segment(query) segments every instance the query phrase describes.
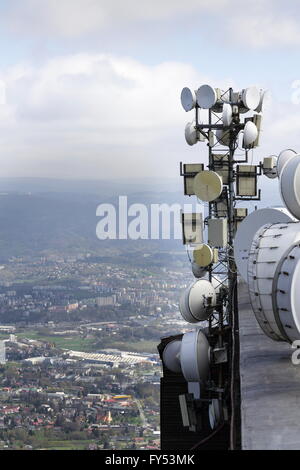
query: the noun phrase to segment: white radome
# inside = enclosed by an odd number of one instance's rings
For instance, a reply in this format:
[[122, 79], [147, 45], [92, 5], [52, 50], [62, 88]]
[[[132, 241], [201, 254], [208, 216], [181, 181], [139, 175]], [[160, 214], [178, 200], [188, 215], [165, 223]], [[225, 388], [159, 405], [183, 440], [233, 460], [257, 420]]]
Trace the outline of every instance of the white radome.
[[287, 161], [282, 170], [280, 176], [280, 193], [285, 205], [293, 216], [300, 220], [300, 154], [299, 154]]
[[281, 152], [280, 153], [277, 160], [277, 173], [279, 178], [280, 176], [282, 171], [284, 167], [289, 160], [293, 158], [297, 155], [296, 151], [295, 151], [291, 149], [286, 149]]
[[247, 269], [250, 250], [252, 242], [256, 232], [265, 224], [284, 223], [292, 222], [296, 221], [286, 207], [272, 207], [270, 208], [264, 208], [251, 212], [241, 223], [236, 233], [234, 244], [234, 256], [238, 271], [246, 283], [247, 281]]
[[261, 97], [260, 92], [260, 90], [256, 87], [251, 87], [244, 89], [242, 92], [242, 100], [245, 107], [249, 110], [254, 110], [259, 107]]
[[196, 91], [196, 95], [197, 103], [199, 107], [204, 109], [208, 109], [212, 108], [215, 104], [217, 100], [217, 94], [214, 88], [209, 85], [203, 85]]
[[194, 181], [193, 185], [195, 194], [200, 200], [208, 202], [212, 201], [218, 198], [222, 192], [223, 186], [222, 179], [220, 175], [215, 172], [206, 170], [200, 172], [194, 177]]
[[208, 280], [204, 279], [199, 279], [191, 284], [182, 294], [180, 298], [179, 308], [182, 316], [187, 322], [191, 323], [195, 323], [207, 320], [212, 308], [216, 305], [216, 292], [214, 287]]
[[229, 127], [232, 121], [232, 108], [230, 104], [228, 103], [224, 103], [223, 107], [222, 120], [224, 125]]
[[243, 138], [244, 146], [247, 147], [253, 144], [257, 138], [258, 136], [258, 130], [255, 124], [251, 121], [247, 121], [244, 128], [244, 140]]
[[196, 105], [196, 95], [194, 91], [189, 89], [190, 88], [184, 87], [181, 93], [181, 102], [183, 109], [187, 112], [192, 110]]
[[185, 129], [185, 138], [188, 145], [192, 146], [196, 144], [198, 140], [197, 131], [195, 128], [195, 121], [194, 121], [186, 124]]

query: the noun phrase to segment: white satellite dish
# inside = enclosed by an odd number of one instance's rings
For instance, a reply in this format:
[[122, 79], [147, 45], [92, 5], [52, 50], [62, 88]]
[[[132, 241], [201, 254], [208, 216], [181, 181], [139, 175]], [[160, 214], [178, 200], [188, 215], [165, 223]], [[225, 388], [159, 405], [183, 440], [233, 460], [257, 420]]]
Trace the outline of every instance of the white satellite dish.
[[285, 207], [275, 207], [273, 208], [265, 208], [254, 211], [247, 216], [240, 224], [235, 236], [234, 247], [234, 256], [238, 271], [242, 277], [247, 283], [247, 268], [250, 249], [255, 233], [264, 225], [268, 223], [270, 224], [275, 223], [288, 223], [296, 220]]
[[251, 304], [258, 323], [266, 335], [274, 340], [281, 341], [292, 341], [300, 338], [300, 298], [299, 294], [300, 276], [300, 222], [289, 222], [263, 225], [255, 234], [250, 250], [248, 265], [248, 287]]
[[208, 280], [204, 279], [199, 279], [191, 284], [182, 294], [180, 298], [179, 309], [182, 316], [187, 322], [192, 323], [196, 323], [207, 319], [212, 309], [216, 304], [216, 294], [215, 290], [213, 286]]
[[277, 171], [278, 177], [279, 177], [285, 165], [289, 160], [297, 155], [297, 152], [291, 149], [286, 149], [279, 153], [277, 164]]
[[244, 130], [243, 146], [246, 147], [247, 147], [254, 143], [258, 136], [258, 130], [255, 124], [251, 121], [247, 121], [245, 125]]
[[254, 110], [259, 106], [260, 102], [260, 92], [258, 88], [256, 87], [250, 87], [243, 90], [242, 91], [241, 95], [241, 99], [246, 109], [250, 110]]
[[212, 87], [208, 85], [202, 85], [196, 92], [196, 97], [198, 106], [204, 109], [208, 109], [212, 108], [215, 104], [217, 100], [217, 94], [216, 90]]
[[184, 87], [181, 93], [181, 102], [183, 109], [187, 112], [193, 109], [196, 105], [196, 95], [194, 91], [189, 89], [190, 88]]
[[223, 107], [222, 120], [224, 125], [229, 127], [232, 121], [232, 108], [230, 104], [228, 103], [224, 103]]
[[254, 110], [255, 112], [260, 113], [262, 112], [265, 107], [267, 102], [270, 101], [270, 95], [268, 90], [260, 90], [260, 98], [259, 105]]
[[200, 172], [195, 176], [193, 186], [195, 195], [203, 201], [209, 202], [214, 200], [218, 198], [222, 192], [223, 187], [222, 178], [217, 173], [212, 171], [205, 170]]
[[196, 144], [198, 140], [197, 131], [195, 127], [195, 121], [194, 121], [186, 124], [185, 129], [185, 138], [187, 143], [191, 146]]
[[204, 333], [199, 329], [185, 333], [182, 338], [181, 351], [180, 356], [182, 372], [186, 381], [189, 382], [193, 382], [204, 383], [206, 380], [208, 375], [210, 362], [210, 347], [207, 339]]
[[202, 269], [208, 267], [213, 261], [214, 257], [212, 248], [207, 244], [202, 244], [194, 249], [193, 254], [193, 259], [196, 265], [202, 268]]
[[168, 343], [163, 351], [162, 358], [164, 365], [170, 370], [175, 373], [180, 373], [181, 371], [180, 356], [181, 344], [181, 340], [173, 340]]
[[280, 177], [280, 188], [281, 196], [286, 206], [293, 216], [294, 215], [299, 221], [300, 217], [300, 153], [289, 160], [284, 166], [281, 172]]

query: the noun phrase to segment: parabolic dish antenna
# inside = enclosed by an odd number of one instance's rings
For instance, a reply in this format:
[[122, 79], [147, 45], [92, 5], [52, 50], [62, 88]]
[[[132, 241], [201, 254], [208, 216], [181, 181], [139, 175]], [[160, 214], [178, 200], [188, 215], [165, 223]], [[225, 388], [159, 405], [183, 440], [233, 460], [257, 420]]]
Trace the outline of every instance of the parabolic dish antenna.
[[228, 103], [224, 103], [223, 107], [222, 120], [224, 125], [229, 127], [232, 121], [232, 108], [230, 104]]
[[281, 172], [280, 177], [280, 188], [281, 196], [286, 206], [292, 215], [294, 215], [299, 221], [300, 217], [300, 155], [296, 155], [296, 156], [290, 159], [284, 166]]
[[189, 89], [190, 88], [184, 87], [181, 93], [181, 102], [183, 109], [187, 112], [195, 108], [196, 102], [196, 95], [194, 91]]
[[180, 303], [179, 307], [181, 315], [187, 322], [192, 323], [196, 323], [207, 319], [212, 307], [216, 306], [216, 293], [212, 283], [205, 279], [199, 279], [191, 284], [183, 293], [180, 298]]
[[204, 109], [208, 109], [212, 108], [215, 104], [217, 100], [217, 94], [214, 88], [208, 85], [202, 85], [196, 92], [196, 97], [198, 106]]
[[202, 383], [206, 380], [208, 373], [210, 361], [209, 357], [210, 353], [210, 347], [207, 339], [204, 333], [199, 329], [185, 333], [182, 338], [181, 351], [180, 358], [181, 356], [181, 366], [183, 374], [187, 382], [198, 382]]
[[223, 186], [222, 179], [217, 173], [212, 171], [205, 170], [200, 172], [195, 176], [193, 186], [195, 195], [201, 200], [208, 202], [212, 201], [218, 198], [222, 192]]
[[204, 268], [210, 265], [213, 261], [213, 253], [212, 249], [209, 245], [205, 244], [203, 244], [193, 250], [193, 259], [197, 266]]
[[279, 178], [280, 176], [280, 175], [285, 165], [290, 159], [294, 158], [297, 154], [297, 152], [291, 149], [286, 149], [281, 152], [280, 153], [277, 160], [277, 173]]
[[258, 134], [258, 130], [255, 124], [251, 121], [247, 121], [244, 128], [244, 136], [243, 143], [245, 147], [247, 147], [252, 144], [254, 143], [257, 138]]
[[186, 124], [185, 129], [185, 138], [187, 143], [191, 146], [197, 143], [198, 140], [197, 131], [195, 127], [195, 121], [194, 121]]
[[266, 108], [270, 101], [270, 94], [268, 90], [260, 90], [260, 99], [258, 107], [254, 110], [255, 112], [260, 113]]
[[273, 208], [265, 208], [254, 211], [247, 216], [240, 225], [235, 236], [234, 247], [234, 256], [238, 271], [242, 277], [247, 283], [247, 268], [250, 249], [255, 234], [264, 224], [286, 223], [295, 221], [295, 219], [285, 207], [275, 207]]
[[260, 102], [260, 92], [258, 88], [256, 87], [250, 87], [243, 90], [241, 98], [244, 105], [248, 110], [254, 110], [259, 106]]
[[173, 340], [168, 343], [165, 348], [162, 355], [163, 362], [166, 367], [170, 370], [175, 373], [181, 373], [180, 354], [181, 344], [181, 340]]

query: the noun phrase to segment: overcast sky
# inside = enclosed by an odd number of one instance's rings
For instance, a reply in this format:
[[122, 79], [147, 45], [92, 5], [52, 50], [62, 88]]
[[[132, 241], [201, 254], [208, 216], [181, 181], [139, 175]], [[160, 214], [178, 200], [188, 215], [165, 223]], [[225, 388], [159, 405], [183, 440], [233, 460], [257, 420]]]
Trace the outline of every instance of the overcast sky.
[[189, 148], [184, 141], [184, 125], [193, 116], [181, 108], [179, 97], [182, 87], [187, 86], [195, 89], [204, 83], [223, 88], [229, 85], [239, 88], [255, 85], [269, 89], [272, 95], [272, 102], [265, 115], [262, 145], [255, 151], [256, 159], [279, 152], [288, 146], [300, 152], [300, 70], [299, 62], [300, 32], [299, 24], [300, 2], [265, 0], [251, 0], [246, 3], [233, 0], [191, 0], [187, 2], [178, 0], [0, 0], [0, 136], [1, 176], [29, 176], [106, 179], [110, 178], [172, 176], [178, 175], [178, 161], [205, 161], [206, 147], [202, 143]]

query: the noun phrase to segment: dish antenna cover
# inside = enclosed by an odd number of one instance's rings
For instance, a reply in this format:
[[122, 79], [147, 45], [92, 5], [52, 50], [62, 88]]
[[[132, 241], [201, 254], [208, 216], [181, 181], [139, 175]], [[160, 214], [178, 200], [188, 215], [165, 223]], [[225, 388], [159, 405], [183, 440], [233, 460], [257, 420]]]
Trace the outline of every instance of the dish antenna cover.
[[259, 107], [260, 102], [260, 98], [261, 98], [259, 89], [256, 87], [250, 87], [248, 88], [243, 90], [242, 93], [242, 101], [245, 107], [249, 110], [254, 110]]
[[251, 245], [256, 232], [267, 223], [271, 224], [278, 223], [288, 223], [296, 220], [285, 207], [276, 207], [272, 208], [265, 208], [254, 211], [247, 216], [240, 224], [235, 237], [234, 248], [234, 256], [238, 271], [242, 277], [247, 283], [247, 267]]
[[166, 367], [170, 370], [175, 373], [181, 373], [180, 354], [181, 344], [181, 340], [173, 340], [168, 343], [165, 348], [162, 355], [163, 362]]
[[209, 202], [214, 200], [218, 198], [222, 192], [223, 186], [222, 182], [222, 178], [217, 173], [212, 171], [205, 170], [200, 172], [195, 176], [194, 181], [193, 188], [194, 186], [194, 192], [197, 197], [203, 201]]
[[181, 102], [183, 109], [187, 112], [193, 109], [196, 105], [196, 95], [194, 91], [189, 89], [190, 88], [184, 87], [181, 93]]
[[277, 173], [279, 178], [280, 176], [282, 171], [287, 162], [291, 159], [297, 155], [296, 151], [295, 151], [291, 149], [285, 149], [279, 154], [277, 162]]
[[244, 146], [247, 147], [254, 143], [256, 141], [258, 134], [258, 130], [255, 124], [251, 121], [247, 121], [244, 128], [244, 136], [243, 143], [244, 141]]
[[210, 347], [207, 339], [204, 333], [199, 329], [192, 331], [184, 334], [182, 338], [181, 351], [180, 358], [181, 356], [181, 366], [182, 372], [187, 382], [197, 382], [204, 383], [206, 380], [208, 375], [210, 362]]
[[288, 341], [300, 338], [300, 310], [298, 310], [300, 301], [299, 291], [300, 275], [300, 223], [285, 223], [267, 224], [263, 226], [255, 234], [250, 250], [248, 265], [248, 286], [251, 305], [257, 320], [261, 328], [268, 337], [278, 341]]
[[186, 124], [185, 129], [185, 139], [188, 145], [192, 146], [196, 144], [198, 140], [197, 131], [195, 127], [195, 121], [194, 121]]
[[232, 108], [230, 104], [228, 103], [224, 103], [223, 107], [222, 120], [224, 125], [229, 127], [232, 121]]
[[287, 161], [282, 170], [280, 176], [280, 188], [281, 196], [286, 206], [293, 216], [294, 215], [299, 221], [300, 217], [300, 154], [299, 154]]
[[180, 298], [179, 308], [182, 316], [187, 322], [192, 323], [196, 323], [207, 319], [212, 307], [216, 306], [216, 293], [214, 288], [210, 281], [203, 279], [199, 279], [191, 284], [182, 294]]
[[196, 97], [198, 106], [204, 109], [208, 109], [212, 108], [215, 104], [217, 100], [217, 94], [214, 88], [208, 85], [202, 85], [197, 91], [196, 93]]

